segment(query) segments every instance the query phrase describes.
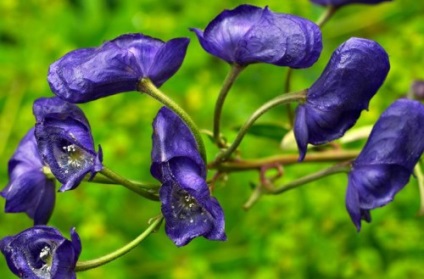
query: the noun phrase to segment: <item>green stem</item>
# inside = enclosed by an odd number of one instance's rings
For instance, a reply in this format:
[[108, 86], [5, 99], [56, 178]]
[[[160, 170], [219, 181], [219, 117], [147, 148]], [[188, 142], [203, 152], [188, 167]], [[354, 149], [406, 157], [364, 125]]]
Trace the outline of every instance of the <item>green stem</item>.
[[269, 101], [263, 105], [250, 116], [250, 117], [240, 129], [239, 133], [237, 134], [236, 138], [229, 148], [223, 151], [219, 154], [215, 160], [215, 164], [221, 162], [227, 159], [237, 148], [246, 134], [250, 127], [254, 124], [256, 120], [266, 112], [275, 107], [279, 105], [284, 104], [291, 102], [298, 101], [304, 101], [306, 97], [307, 90], [302, 90], [302, 91], [290, 93], [283, 95], [277, 97]]
[[169, 108], [177, 114], [187, 125], [193, 134], [195, 139], [201, 155], [205, 162], [207, 162], [205, 146], [201, 137], [201, 134], [197, 126], [189, 115], [176, 103], [170, 98], [162, 92], [152, 83], [150, 79], [144, 78], [140, 80], [138, 86], [138, 90], [147, 94], [160, 102]]
[[77, 262], [75, 269], [76, 272], [84, 271], [98, 267], [110, 262], [124, 255], [129, 252], [133, 249], [142, 241], [156, 229], [159, 227], [164, 217], [160, 217], [155, 220], [148, 228], [135, 239], [123, 247], [109, 254], [99, 258], [93, 260]]
[[272, 191], [268, 191], [268, 194], [272, 194], [275, 195], [283, 193], [287, 191], [291, 190], [308, 183], [322, 178], [331, 175], [338, 173], [345, 172], [345, 173], [350, 171], [351, 167], [350, 166], [350, 160], [349, 162], [345, 162], [317, 172], [306, 176], [274, 189]]
[[[291, 78], [293, 71], [293, 69], [292, 68], [288, 68], [286, 75], [285, 83], [284, 88], [284, 93], [290, 92], [291, 84]], [[291, 129], [293, 127], [294, 119], [294, 114], [290, 103], [288, 103], [287, 105], [286, 103], [286, 108], [288, 120]]]
[[[298, 163], [298, 154], [286, 154], [282, 155], [271, 156], [264, 158], [233, 161], [226, 162], [219, 164], [214, 164], [212, 163], [208, 164], [208, 169], [216, 169], [224, 173], [244, 171], [253, 170], [259, 170], [262, 166], [267, 165], [285, 165], [285, 166]], [[331, 162], [338, 162], [342, 161], [351, 160], [357, 157], [360, 151], [360, 150], [345, 151], [341, 150], [339, 151], [335, 151], [331, 150], [331, 151], [313, 153], [311, 152], [307, 154], [305, 158], [301, 163]]]
[[317, 25], [321, 28], [325, 25], [335, 13], [338, 9], [338, 7], [333, 6], [329, 6], [323, 13], [320, 17], [316, 22]]
[[418, 214], [420, 216], [424, 216], [424, 175], [421, 168], [420, 163], [417, 163], [415, 167], [414, 168], [414, 173], [417, 178], [417, 180], [419, 188], [420, 198], [420, 208]]
[[106, 167], [105, 167], [99, 172], [103, 175], [113, 181], [142, 196], [150, 200], [157, 201], [159, 200], [158, 195], [153, 192], [156, 192], [152, 189], [144, 189], [139, 186], [141, 185], [138, 185], [127, 179], [126, 178], [119, 175], [114, 172]]
[[224, 144], [221, 139], [220, 132], [220, 122], [223, 106], [227, 95], [236, 79], [245, 67], [237, 64], [233, 64], [230, 70], [225, 79], [217, 100], [216, 102], [214, 114], [213, 132], [213, 136], [216, 143], [219, 147], [224, 147]]

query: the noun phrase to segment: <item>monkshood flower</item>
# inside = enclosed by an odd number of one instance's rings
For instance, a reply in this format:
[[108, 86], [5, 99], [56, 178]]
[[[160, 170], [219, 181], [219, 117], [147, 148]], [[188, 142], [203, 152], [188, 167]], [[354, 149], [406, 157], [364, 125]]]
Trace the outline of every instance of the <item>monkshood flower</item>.
[[359, 232], [361, 225], [361, 219], [369, 222], [371, 221], [370, 210], [379, 207], [383, 206], [393, 200], [395, 194], [399, 191], [407, 184], [415, 166], [424, 150], [424, 107], [420, 102], [405, 99], [401, 99], [392, 104], [381, 116], [375, 125], [364, 148], [352, 165], [352, 169], [348, 177], [348, 185], [346, 197], [346, 206], [352, 220]]
[[164, 106], [158, 113], [153, 123], [153, 141], [151, 174], [162, 183], [160, 191], [161, 209], [166, 221], [165, 230], [169, 238], [178, 246], [186, 245], [194, 238], [200, 236], [213, 240], [226, 240], [223, 210], [215, 198], [210, 196], [210, 192], [206, 180], [206, 166], [200, 155], [194, 138], [191, 132], [184, 122], [173, 112]]
[[47, 224], [53, 210], [55, 202], [55, 185], [54, 180], [47, 178], [43, 171], [43, 163], [38, 151], [37, 145], [34, 134], [34, 128], [30, 130], [19, 143], [18, 147], [8, 163], [9, 183], [0, 193], [1, 196], [6, 199], [5, 208], [5, 212], [12, 213], [21, 212], [25, 212], [30, 218], [34, 220], [34, 225]]
[[76, 278], [74, 269], [82, 248], [79, 236], [73, 228], [71, 231], [71, 240], [65, 239], [57, 229], [46, 226], [35, 226], [20, 233], [14, 236], [9, 236], [0, 240], [0, 250], [4, 255], [10, 269], [13, 273], [21, 278], [42, 279], [46, 278], [59, 279], [71, 279]]
[[63, 184], [59, 191], [64, 191], [73, 189], [78, 186], [87, 173], [91, 173], [92, 176], [103, 168], [102, 163], [102, 154], [101, 149], [96, 153], [94, 149], [94, 144], [89, 124], [83, 112], [75, 105], [64, 101], [59, 98], [55, 97], [53, 98], [41, 98], [35, 101], [33, 107], [33, 111], [37, 122], [35, 128], [35, 136], [38, 144], [38, 148], [43, 160], [50, 168], [55, 177]]
[[337, 7], [352, 4], [378, 4], [382, 2], [393, 1], [391, 0], [310, 0], [311, 2], [324, 6], [333, 6]]
[[323, 72], [316, 82], [308, 90], [306, 102], [297, 107], [294, 131], [300, 154], [300, 161], [305, 157], [308, 142], [315, 145], [326, 143], [341, 137], [345, 132], [355, 124], [362, 111], [368, 108], [369, 102], [383, 83], [390, 68], [388, 56], [384, 49], [377, 43], [367, 39], [351, 38], [336, 49]]
[[288, 66], [294, 68], [304, 68], [309, 67], [314, 64], [319, 57], [322, 49], [322, 42], [321, 33], [319, 27], [309, 20], [292, 15], [271, 12], [268, 8], [261, 8], [249, 5], [241, 5], [233, 10], [225, 10], [211, 21], [204, 31], [194, 28], [190, 29], [195, 32], [201, 45], [207, 52], [224, 60], [231, 64], [245, 65], [253, 63], [267, 63], [282, 66]]
[[149, 78], [158, 87], [174, 75], [181, 65], [185, 56], [189, 38], [177, 38], [166, 42], [141, 34], [125, 34], [105, 43], [97, 48], [90, 48], [78, 49], [70, 52], [52, 64], [49, 69], [48, 80], [51, 90], [59, 97], [73, 103], [82, 103], [122, 92], [133, 91], [137, 89], [137, 84], [141, 78]]

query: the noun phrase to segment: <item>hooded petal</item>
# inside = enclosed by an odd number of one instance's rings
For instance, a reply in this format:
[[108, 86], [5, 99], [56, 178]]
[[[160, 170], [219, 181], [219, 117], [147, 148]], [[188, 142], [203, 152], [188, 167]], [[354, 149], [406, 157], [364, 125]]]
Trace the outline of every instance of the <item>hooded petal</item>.
[[152, 154], [152, 162], [151, 171], [154, 177], [163, 182], [165, 179], [161, 177], [163, 175], [160, 166], [163, 162], [167, 162], [176, 157], [187, 157], [192, 159], [199, 167], [202, 176], [206, 176], [206, 167], [198, 151], [196, 142], [192, 133], [185, 123], [181, 119], [181, 118], [172, 111], [166, 107], [162, 107], [158, 113], [153, 123], [153, 134], [152, 139], [153, 143]]
[[192, 29], [196, 34], [203, 48], [208, 52], [230, 63], [236, 63], [240, 65], [263, 62], [281, 66], [288, 66], [296, 68], [303, 68], [311, 66], [318, 58], [322, 48], [321, 33], [318, 27], [313, 23], [305, 19], [291, 15], [275, 13], [271, 12], [267, 7], [263, 9], [261, 8], [249, 5], [242, 5], [232, 10], [225, 10], [213, 20], [206, 28], [204, 32], [198, 29]]
[[309, 0], [312, 2], [320, 5], [327, 6], [341, 6], [351, 4], [378, 4], [382, 2], [391, 1], [393, 0]]
[[398, 100], [389, 107], [381, 116], [375, 125], [365, 146], [353, 164], [352, 170], [349, 175], [349, 181], [346, 199], [346, 203], [347, 209], [354, 223], [359, 231], [361, 227], [361, 219], [369, 220], [369, 210], [383, 206], [394, 199], [395, 194], [401, 190], [408, 182], [411, 174], [415, 165], [424, 151], [424, 143], [422, 139], [424, 136], [424, 106], [420, 103], [416, 101], [406, 100]]
[[83, 113], [77, 106], [65, 102], [58, 98], [42, 98], [34, 101], [34, 111], [37, 121], [35, 132], [39, 151], [43, 159], [50, 168], [55, 177], [63, 184], [60, 191], [64, 191], [76, 188], [87, 173], [94, 173], [101, 169], [99, 159], [101, 154], [94, 151], [94, 144], [89, 125]]
[[73, 103], [82, 103], [118, 93], [136, 90], [138, 81], [144, 77], [150, 78], [156, 86], [160, 86], [178, 70], [184, 58], [188, 42], [186, 38], [175, 39], [170, 41], [170, 46], [160, 50], [167, 44], [162, 41], [142, 34], [125, 34], [105, 43], [99, 47], [74, 50], [52, 64], [49, 69], [48, 80], [51, 90], [59, 97]]
[[[296, 121], [295, 133], [296, 138], [301, 136], [296, 131], [307, 130], [308, 134], [307, 142], [313, 144], [321, 144], [326, 143], [341, 137], [348, 129], [354, 125], [361, 114], [362, 110], [367, 109], [370, 101], [384, 81], [388, 73], [390, 66], [387, 54], [381, 46], [375, 42], [370, 40], [357, 38], [352, 38], [347, 41], [337, 48], [323, 72], [319, 78], [311, 87], [308, 91], [306, 102], [299, 106], [303, 107], [302, 112], [306, 117], [302, 116]], [[300, 149], [304, 147], [299, 146]]]
[[6, 213], [26, 212], [29, 217], [34, 220], [35, 225], [47, 223], [53, 211], [55, 202], [55, 188], [54, 181], [47, 178], [42, 170], [43, 166], [41, 158], [38, 151], [34, 134], [34, 129], [31, 129], [20, 142], [18, 147], [9, 162], [9, 183], [0, 193], [1, 196], [6, 199], [5, 208]]

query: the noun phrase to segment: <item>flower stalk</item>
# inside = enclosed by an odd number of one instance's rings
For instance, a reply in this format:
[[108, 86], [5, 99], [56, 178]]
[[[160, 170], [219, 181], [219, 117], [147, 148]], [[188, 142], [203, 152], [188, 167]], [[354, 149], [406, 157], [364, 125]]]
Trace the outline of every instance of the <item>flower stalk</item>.
[[240, 144], [249, 129], [255, 122], [258, 118], [271, 109], [279, 105], [297, 101], [298, 102], [304, 101], [306, 97], [307, 91], [306, 89], [298, 92], [289, 93], [284, 95], [279, 96], [271, 100], [263, 105], [253, 113], [250, 117], [240, 129], [238, 134], [237, 134], [236, 138], [229, 148], [221, 152], [214, 161], [217, 163], [224, 161], [231, 156], [231, 155], [237, 148]]
[[99, 258], [93, 260], [85, 261], [78, 261], [75, 268], [75, 271], [78, 272], [84, 271], [98, 267], [108, 263], [126, 254], [136, 247], [142, 241], [159, 227], [163, 220], [162, 216], [153, 221], [147, 229], [136, 238], [132, 241], [123, 247], [109, 254]]
[[116, 182], [116, 183], [121, 185], [134, 192], [150, 200], [157, 201], [159, 200], [158, 195], [155, 193], [156, 191], [152, 189], [147, 189], [143, 188], [139, 185], [123, 177], [106, 167], [105, 167], [99, 172], [103, 175], [109, 179]]
[[235, 81], [241, 72], [246, 66], [241, 66], [235, 63], [232, 66], [225, 79], [217, 100], [216, 102], [214, 114], [213, 133], [213, 137], [218, 147], [222, 148], [226, 144], [222, 140], [220, 133], [220, 121], [223, 107], [226, 97]]
[[168, 107], [178, 115], [187, 125], [191, 131], [194, 137], [202, 157], [205, 162], [207, 161], [206, 152], [203, 140], [202, 140], [200, 131], [197, 126], [188, 113], [184, 111], [181, 107], [166, 95], [162, 92], [154, 85], [150, 79], [146, 78], [142, 78], [137, 86], [139, 91], [147, 94], [157, 100], [164, 105]]

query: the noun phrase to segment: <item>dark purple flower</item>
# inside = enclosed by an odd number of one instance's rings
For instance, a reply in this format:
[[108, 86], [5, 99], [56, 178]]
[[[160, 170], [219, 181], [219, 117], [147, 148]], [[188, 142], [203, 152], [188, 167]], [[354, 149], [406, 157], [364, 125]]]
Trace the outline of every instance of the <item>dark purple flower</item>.
[[55, 185], [54, 180], [48, 179], [43, 172], [43, 163], [38, 151], [33, 129], [31, 129], [20, 142], [15, 152], [9, 161], [8, 167], [9, 179], [9, 183], [0, 193], [1, 196], [6, 199], [5, 208], [5, 212], [11, 213], [22, 212], [26, 212], [29, 217], [34, 220], [34, 225], [47, 224], [53, 210], [55, 202]]
[[161, 182], [160, 197], [162, 204], [162, 212], [166, 221], [165, 230], [170, 239], [178, 246], [186, 245], [194, 238], [200, 236], [213, 240], [225, 240], [226, 236], [224, 231], [225, 227], [223, 211], [216, 199], [210, 196], [210, 192], [206, 180], [206, 166], [199, 153], [194, 137], [185, 123], [173, 112], [164, 106], [158, 113], [153, 124], [154, 133], [153, 138], [152, 159], [151, 174]]
[[90, 173], [93, 175], [102, 169], [102, 153], [100, 147], [98, 153], [95, 152], [93, 139], [91, 133], [89, 123], [81, 110], [75, 105], [64, 101], [56, 97], [54, 98], [40, 98], [34, 102], [33, 110], [36, 118], [35, 136], [37, 141], [40, 154], [45, 162], [50, 168], [55, 177], [63, 184], [59, 191], [64, 191], [73, 189], [78, 186], [86, 174]]
[[58, 230], [54, 228], [46, 226], [35, 226], [20, 233], [14, 236], [9, 236], [0, 240], [0, 250], [4, 255], [10, 269], [13, 273], [21, 278], [29, 278], [33, 279], [40, 278], [50, 278], [71, 279], [76, 278], [74, 269], [81, 251], [81, 243], [78, 235], [73, 228], [71, 231], [71, 241], [64, 238]]
[[170, 78], [180, 67], [183, 61], [189, 41], [189, 38], [177, 38], [166, 42], [141, 34], [125, 34], [105, 43], [97, 48], [78, 49], [70, 52], [52, 64], [49, 69], [48, 80], [51, 90], [59, 97], [73, 103], [82, 103], [122, 92], [137, 90], [137, 84], [141, 78], [149, 78], [158, 87]]
[[384, 205], [393, 200], [395, 194], [399, 191], [407, 184], [415, 166], [424, 150], [424, 107], [420, 102], [405, 99], [401, 99], [392, 104], [381, 116], [375, 125], [364, 148], [352, 165], [352, 169], [349, 175], [347, 192], [346, 197], [346, 206], [353, 222], [359, 231], [361, 227], [361, 219], [371, 222], [370, 210]]
[[294, 131], [300, 154], [300, 161], [305, 157], [308, 142], [315, 145], [326, 143], [341, 137], [350, 128], [355, 124], [362, 111], [367, 108], [370, 101], [384, 81], [390, 68], [388, 56], [384, 49], [377, 43], [370, 40], [358, 38], [351, 38], [336, 49], [320, 77], [311, 87], [308, 91], [306, 102], [297, 107]]
[[378, 4], [382, 2], [393, 1], [391, 0], [310, 0], [311, 2], [324, 6], [334, 6], [339, 7], [337, 6], [342, 6], [350, 4]]
[[412, 83], [411, 90], [414, 98], [418, 100], [424, 100], [424, 80], [416, 80]]
[[261, 8], [249, 5], [241, 5], [233, 10], [225, 10], [209, 23], [204, 32], [198, 29], [192, 28], [191, 30], [195, 32], [202, 46], [207, 52], [224, 60], [231, 64], [235, 63], [240, 65], [244, 65], [263, 62], [280, 66], [288, 66], [294, 68], [304, 68], [309, 67], [314, 64], [319, 57], [322, 49], [321, 33], [319, 27], [309, 20], [292, 15], [271, 12], [268, 8]]

